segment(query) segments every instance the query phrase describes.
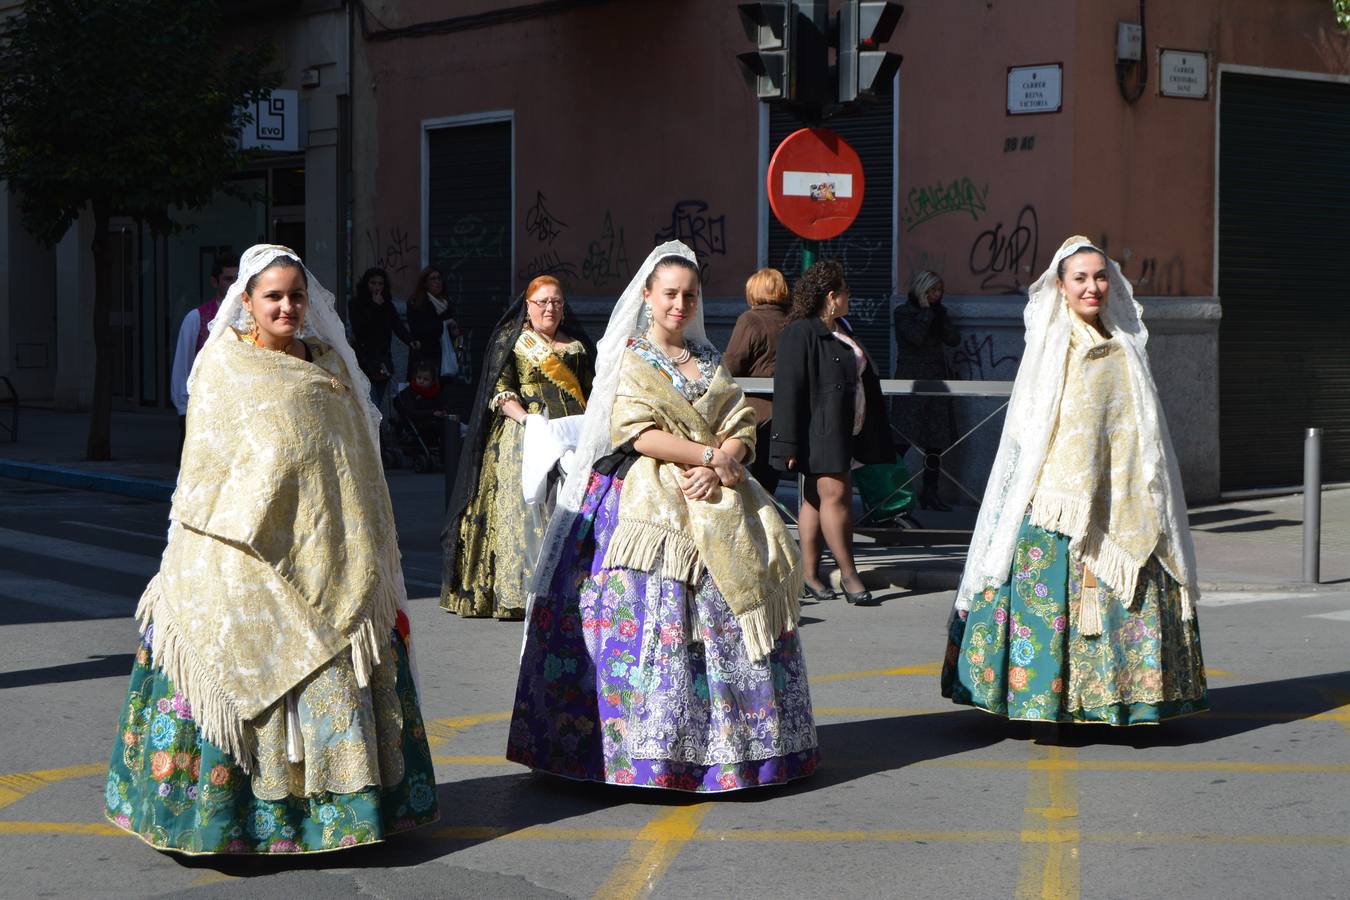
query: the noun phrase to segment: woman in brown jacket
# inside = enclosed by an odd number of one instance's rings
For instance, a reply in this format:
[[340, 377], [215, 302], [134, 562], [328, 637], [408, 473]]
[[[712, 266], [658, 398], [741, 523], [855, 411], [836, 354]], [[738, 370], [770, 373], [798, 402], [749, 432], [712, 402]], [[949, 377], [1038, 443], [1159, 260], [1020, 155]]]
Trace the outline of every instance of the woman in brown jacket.
[[[750, 308], [738, 318], [723, 358], [723, 363], [733, 377], [772, 377], [774, 373], [775, 351], [778, 334], [787, 323], [787, 311], [790, 295], [784, 276], [780, 271], [772, 268], [762, 268], [746, 281], [746, 299]], [[757, 457], [749, 468], [750, 472], [769, 493], [773, 495], [781, 474], [769, 464], [770, 424], [773, 406], [772, 399], [748, 395], [747, 400], [757, 415]]]

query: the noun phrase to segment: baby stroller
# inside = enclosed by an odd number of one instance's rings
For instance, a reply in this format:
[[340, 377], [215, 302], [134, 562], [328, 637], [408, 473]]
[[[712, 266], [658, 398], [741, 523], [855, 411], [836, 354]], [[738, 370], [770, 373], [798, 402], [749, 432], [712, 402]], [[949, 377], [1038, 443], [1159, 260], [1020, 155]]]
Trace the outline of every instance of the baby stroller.
[[384, 456], [393, 458], [391, 468], [398, 468], [405, 459], [412, 459], [412, 469], [418, 473], [438, 471], [443, 467], [443, 433], [446, 419], [437, 413], [442, 407], [417, 396], [407, 387], [395, 396], [391, 405], [391, 414], [387, 420], [391, 442]]

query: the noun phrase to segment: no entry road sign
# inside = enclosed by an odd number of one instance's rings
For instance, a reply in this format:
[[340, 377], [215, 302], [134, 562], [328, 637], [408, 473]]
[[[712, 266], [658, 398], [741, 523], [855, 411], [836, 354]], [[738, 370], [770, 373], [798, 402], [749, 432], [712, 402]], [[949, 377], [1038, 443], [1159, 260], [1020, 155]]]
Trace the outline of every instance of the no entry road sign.
[[796, 235], [809, 240], [828, 240], [844, 232], [856, 219], [862, 204], [864, 189], [863, 168], [858, 154], [836, 132], [820, 128], [803, 128], [789, 135], [775, 151], [768, 168], [767, 191], [771, 208], [781, 223]]

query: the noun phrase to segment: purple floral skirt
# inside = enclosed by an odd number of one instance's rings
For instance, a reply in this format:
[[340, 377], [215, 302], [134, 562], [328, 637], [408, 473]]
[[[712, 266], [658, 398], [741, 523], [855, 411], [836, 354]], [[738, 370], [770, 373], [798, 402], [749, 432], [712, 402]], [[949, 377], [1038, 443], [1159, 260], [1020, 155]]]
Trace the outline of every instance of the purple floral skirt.
[[784, 633], [767, 659], [753, 662], [744, 647], [738, 622], [707, 573], [694, 585], [625, 568], [600, 569], [617, 517], [622, 479], [595, 473], [548, 595], [538, 598], [529, 617], [506, 757], [533, 768], [574, 779], [702, 792], [715, 792], [784, 782], [813, 773], [818, 763], [817, 739], [798, 632]]

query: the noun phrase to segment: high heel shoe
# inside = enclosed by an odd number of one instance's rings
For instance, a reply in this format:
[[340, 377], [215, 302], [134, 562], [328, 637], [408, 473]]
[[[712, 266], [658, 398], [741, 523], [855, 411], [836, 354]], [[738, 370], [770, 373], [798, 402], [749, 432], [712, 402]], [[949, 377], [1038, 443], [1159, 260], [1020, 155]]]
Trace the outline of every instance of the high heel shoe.
[[836, 594], [828, 586], [824, 588], [816, 588], [804, 581], [803, 584], [803, 599], [809, 599], [819, 602], [827, 601], [835, 598]]

